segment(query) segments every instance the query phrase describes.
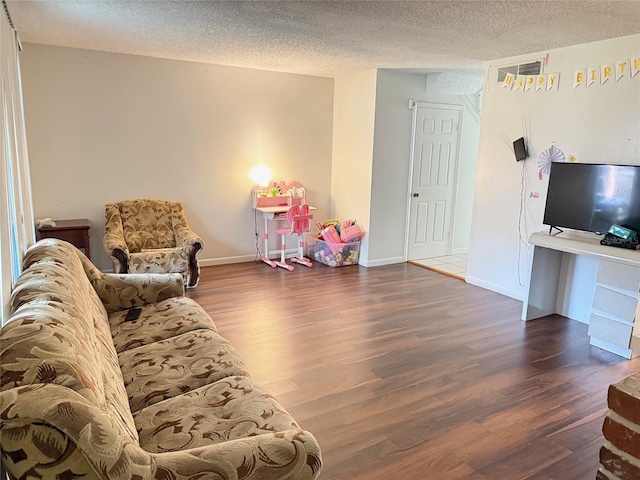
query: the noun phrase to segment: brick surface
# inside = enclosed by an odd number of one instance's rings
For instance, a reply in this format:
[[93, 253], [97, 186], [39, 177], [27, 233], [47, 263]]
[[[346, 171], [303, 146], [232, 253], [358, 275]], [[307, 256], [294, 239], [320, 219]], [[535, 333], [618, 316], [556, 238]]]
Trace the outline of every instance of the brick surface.
[[640, 458], [640, 434], [620, 423], [614, 420], [607, 414], [604, 421], [603, 428], [604, 437], [612, 443], [617, 448], [636, 458]]
[[621, 480], [636, 480], [640, 479], [640, 467], [637, 466], [630, 463], [612, 451], [605, 445], [600, 449], [600, 461], [602, 466], [607, 472], [611, 472], [617, 476], [615, 477]]
[[610, 409], [631, 422], [640, 425], [640, 374], [636, 374], [628, 377], [614, 385], [610, 385], [608, 392], [608, 405]]
[[598, 469], [596, 476], [596, 480], [609, 480], [607, 476], [599, 470]]

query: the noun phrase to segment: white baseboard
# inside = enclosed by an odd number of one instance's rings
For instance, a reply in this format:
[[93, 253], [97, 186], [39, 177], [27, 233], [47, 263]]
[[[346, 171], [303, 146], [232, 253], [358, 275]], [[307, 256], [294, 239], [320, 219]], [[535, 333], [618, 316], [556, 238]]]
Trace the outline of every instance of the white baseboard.
[[228, 264], [239, 263], [254, 261], [256, 257], [255, 253], [250, 255], [245, 255], [229, 257], [225, 257], [202, 259], [198, 259], [198, 262], [201, 267], [208, 266], [224, 265]]
[[401, 263], [405, 262], [404, 258], [400, 256], [401, 257], [390, 257], [382, 259], [375, 260], [367, 262], [368, 261], [360, 261], [360, 265], [367, 267], [374, 267], [387, 265]]
[[465, 280], [467, 283], [484, 288], [489, 290], [509, 297], [520, 301], [524, 301], [524, 294], [518, 291], [507, 289], [501, 286], [472, 276], [466, 275]]
[[632, 350], [625, 348], [595, 337], [590, 337], [590, 344], [603, 350], [611, 352], [627, 359], [632, 359]]

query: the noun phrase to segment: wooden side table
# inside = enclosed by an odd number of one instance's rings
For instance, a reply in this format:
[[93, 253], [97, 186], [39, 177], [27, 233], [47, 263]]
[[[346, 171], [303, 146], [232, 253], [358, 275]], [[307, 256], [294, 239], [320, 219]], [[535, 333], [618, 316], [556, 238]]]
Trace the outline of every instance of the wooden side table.
[[46, 238], [55, 238], [67, 241], [75, 246], [84, 252], [86, 256], [90, 259], [90, 254], [89, 231], [91, 225], [88, 219], [74, 219], [72, 220], [55, 220], [55, 226], [43, 226], [38, 229], [39, 239]]

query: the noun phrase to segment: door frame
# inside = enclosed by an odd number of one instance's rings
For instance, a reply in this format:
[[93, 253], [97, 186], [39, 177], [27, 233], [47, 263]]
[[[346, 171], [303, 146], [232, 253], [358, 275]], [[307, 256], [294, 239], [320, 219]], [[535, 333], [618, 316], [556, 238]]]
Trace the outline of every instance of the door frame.
[[453, 235], [453, 225], [455, 224], [456, 204], [456, 200], [458, 195], [460, 152], [462, 133], [464, 122], [464, 113], [465, 107], [461, 105], [441, 103], [416, 101], [413, 99], [409, 99], [409, 109], [412, 110], [412, 120], [410, 146], [409, 171], [406, 198], [405, 236], [403, 258], [404, 263], [408, 261], [409, 239], [409, 233], [411, 217], [411, 195], [413, 184], [414, 158], [418, 107], [458, 110], [460, 113], [460, 122], [457, 142], [456, 147], [456, 154], [454, 170], [454, 183], [452, 203], [452, 212], [449, 226], [452, 233], [449, 237], [448, 244], [448, 251], [450, 255]]

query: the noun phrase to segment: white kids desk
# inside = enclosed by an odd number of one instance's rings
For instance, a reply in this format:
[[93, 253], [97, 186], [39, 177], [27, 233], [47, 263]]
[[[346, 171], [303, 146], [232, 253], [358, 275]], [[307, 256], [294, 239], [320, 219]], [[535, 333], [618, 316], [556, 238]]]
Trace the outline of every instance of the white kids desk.
[[[272, 182], [266, 187], [257, 186], [252, 188], [252, 192], [253, 208], [258, 212], [262, 213], [264, 221], [264, 233], [263, 237], [264, 245], [264, 251], [261, 257], [261, 261], [275, 268], [276, 263], [269, 258], [268, 237], [269, 239], [269, 222], [273, 221], [286, 220], [286, 215], [289, 208], [292, 204], [301, 204], [306, 203], [306, 196], [304, 188], [297, 181], [293, 181], [287, 184], [283, 181], [279, 182]], [[309, 206], [309, 210], [315, 210], [315, 207]], [[274, 195], [270, 195], [273, 191]]]

